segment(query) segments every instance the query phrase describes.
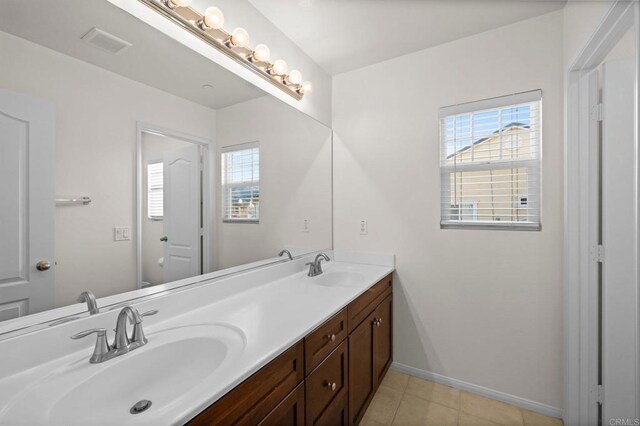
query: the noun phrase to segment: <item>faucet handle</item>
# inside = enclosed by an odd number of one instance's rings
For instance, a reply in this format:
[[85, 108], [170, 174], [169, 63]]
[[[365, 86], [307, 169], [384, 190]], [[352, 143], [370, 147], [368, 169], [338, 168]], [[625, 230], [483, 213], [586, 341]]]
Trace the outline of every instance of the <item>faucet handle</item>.
[[106, 329], [102, 328], [94, 328], [96, 329], [91, 329], [80, 332], [71, 336], [71, 339], [77, 340], [88, 336], [94, 333], [98, 334], [97, 335], [96, 344], [95, 343], [94, 351], [90, 359], [90, 363], [96, 363], [101, 362], [104, 355], [108, 353], [111, 349], [108, 342], [106, 335]]
[[94, 328], [96, 329], [91, 329], [80, 332], [71, 336], [70, 337], [70, 338], [75, 340], [83, 338], [90, 335], [90, 334], [95, 333], [100, 337], [103, 335], [106, 335], [106, 329], [102, 328]]
[[152, 316], [157, 314], [158, 312], [159, 314], [159, 310], [152, 310], [145, 312], [141, 314], [140, 313], [140, 317]]

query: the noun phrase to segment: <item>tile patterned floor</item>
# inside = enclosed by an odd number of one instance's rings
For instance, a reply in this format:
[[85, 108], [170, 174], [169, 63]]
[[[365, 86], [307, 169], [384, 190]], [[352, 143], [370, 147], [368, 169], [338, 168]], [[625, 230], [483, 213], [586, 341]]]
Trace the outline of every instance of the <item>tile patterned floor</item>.
[[360, 426], [513, 426], [563, 426], [562, 421], [478, 395], [400, 373], [393, 370], [389, 370], [363, 418]]

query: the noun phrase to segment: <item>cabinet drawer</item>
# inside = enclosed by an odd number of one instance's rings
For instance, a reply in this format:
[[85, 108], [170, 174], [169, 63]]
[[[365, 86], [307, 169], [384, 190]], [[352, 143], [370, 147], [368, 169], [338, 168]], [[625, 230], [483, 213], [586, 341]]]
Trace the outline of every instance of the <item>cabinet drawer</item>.
[[304, 339], [305, 347], [305, 370], [307, 375], [325, 359], [348, 335], [347, 324], [347, 310], [343, 309], [312, 332]]
[[372, 286], [348, 306], [348, 327], [350, 332], [356, 328], [376, 307], [387, 295], [391, 294], [392, 288], [392, 274], [390, 274]]
[[322, 419], [324, 414], [331, 408], [334, 401], [340, 401], [347, 395], [348, 389], [348, 345], [346, 339], [305, 379], [306, 403], [306, 424], [309, 426], [319, 424]]
[[188, 425], [257, 425], [268, 414], [304, 379], [304, 348], [303, 341], [300, 341], [235, 388], [191, 421]]
[[258, 424], [261, 426], [300, 426], [304, 425], [305, 419], [304, 402], [304, 383], [301, 383], [270, 413]]

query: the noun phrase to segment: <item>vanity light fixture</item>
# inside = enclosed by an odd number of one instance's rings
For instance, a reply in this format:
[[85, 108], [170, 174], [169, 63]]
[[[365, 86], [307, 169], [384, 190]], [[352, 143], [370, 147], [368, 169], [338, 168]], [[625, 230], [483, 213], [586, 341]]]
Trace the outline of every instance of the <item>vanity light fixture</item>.
[[203, 18], [200, 22], [200, 28], [204, 30], [211, 29], [221, 29], [224, 24], [224, 16], [221, 10], [216, 7], [210, 7], [205, 10]]
[[138, 0], [201, 39], [279, 88], [297, 100], [301, 100], [304, 95], [312, 92], [313, 88], [312, 84], [307, 81], [303, 82], [301, 71], [293, 70], [287, 74], [288, 66], [284, 60], [278, 58], [273, 63], [269, 62], [270, 50], [265, 44], [259, 44], [252, 50], [249, 45], [249, 33], [243, 28], [239, 27], [228, 33], [223, 28], [225, 18], [221, 10], [213, 6], [207, 8], [203, 14], [190, 7], [193, 0]]
[[278, 76], [282, 76], [286, 74], [287, 72], [288, 67], [287, 63], [283, 60], [281, 59], [277, 59], [279, 60], [274, 61], [272, 65], [268, 68], [268, 72], [272, 75]]
[[270, 56], [270, 49], [264, 44], [258, 44], [255, 48], [251, 56], [251, 60], [254, 62], [267, 62]]
[[169, 8], [174, 9], [178, 7], [189, 7], [192, 2], [192, 0], [166, 0], [165, 4], [169, 7]]
[[299, 85], [302, 81], [302, 74], [297, 70], [293, 70], [287, 75], [286, 79], [287, 83], [294, 85]]

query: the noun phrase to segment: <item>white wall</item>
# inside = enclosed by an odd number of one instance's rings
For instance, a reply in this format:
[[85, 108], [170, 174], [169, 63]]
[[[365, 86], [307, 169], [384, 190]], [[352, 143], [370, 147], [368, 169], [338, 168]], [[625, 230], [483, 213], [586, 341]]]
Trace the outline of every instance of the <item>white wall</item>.
[[[217, 269], [224, 268], [276, 256], [283, 247], [305, 248], [310, 251], [328, 248], [332, 245], [331, 199], [331, 130], [308, 116], [269, 96], [263, 97], [217, 110], [217, 143], [219, 148], [255, 141], [260, 143], [260, 224], [222, 223], [220, 207], [217, 211]], [[310, 220], [309, 232], [302, 232], [303, 219]], [[216, 176], [216, 188], [220, 188], [220, 175], [219, 170]], [[220, 164], [220, 152], [216, 164]]]
[[[563, 84], [563, 11], [559, 11], [336, 76], [333, 83], [335, 249], [394, 253], [398, 256], [395, 288], [394, 359], [400, 363], [558, 408], [562, 408], [562, 358]], [[463, 230], [439, 229], [440, 212], [438, 108], [445, 106], [535, 89], [543, 90], [542, 232]], [[369, 235], [359, 235], [359, 220], [368, 219]]]
[[113, 226], [129, 226], [135, 236], [136, 121], [142, 121], [211, 139], [215, 137], [215, 111], [152, 88], [0, 31], [0, 87], [48, 99], [56, 105], [56, 159], [56, 195], [91, 195], [92, 203], [88, 206], [56, 207], [56, 306], [71, 304], [81, 291], [90, 289], [99, 297], [135, 289], [136, 276], [135, 240], [113, 242]]

